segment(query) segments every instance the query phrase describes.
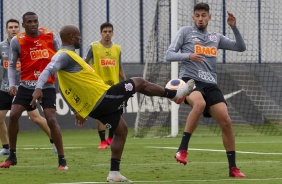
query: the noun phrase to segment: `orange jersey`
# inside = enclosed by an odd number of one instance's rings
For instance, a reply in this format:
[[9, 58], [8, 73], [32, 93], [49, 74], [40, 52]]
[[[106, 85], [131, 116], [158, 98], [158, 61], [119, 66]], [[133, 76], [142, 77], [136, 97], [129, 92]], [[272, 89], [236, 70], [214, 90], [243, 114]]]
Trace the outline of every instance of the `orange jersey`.
[[[28, 37], [25, 32], [23, 32], [17, 35], [17, 38], [19, 42], [20, 48], [21, 53], [19, 57], [21, 62], [21, 81], [30, 81], [34, 80], [37, 81], [39, 76], [44, 69], [49, 63], [51, 59], [56, 52], [54, 48], [54, 44], [53, 31], [49, 30], [45, 28], [39, 28], [42, 32], [38, 37], [34, 38]], [[48, 80], [47, 82], [52, 83], [54, 83], [55, 79], [54, 75], [52, 75]]]

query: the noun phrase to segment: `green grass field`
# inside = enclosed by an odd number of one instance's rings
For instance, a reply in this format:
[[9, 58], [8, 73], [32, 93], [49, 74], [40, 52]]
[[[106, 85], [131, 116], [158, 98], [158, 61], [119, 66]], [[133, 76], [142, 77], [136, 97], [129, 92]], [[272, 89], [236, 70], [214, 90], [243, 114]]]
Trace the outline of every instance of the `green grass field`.
[[[185, 166], [176, 162], [173, 156], [180, 142], [181, 137], [171, 138], [133, 138], [133, 132], [130, 130], [121, 164], [121, 173], [131, 180], [135, 183], [204, 183], [223, 184], [228, 183], [235, 184], [248, 184], [252, 183], [257, 184], [275, 184], [282, 183], [282, 141], [281, 136], [236, 136], [237, 148], [237, 166], [248, 176], [244, 179], [234, 179], [228, 177], [227, 160], [223, 147], [220, 136], [209, 136], [203, 137], [195, 132], [190, 143], [190, 149], [188, 157], [188, 164]], [[7, 169], [0, 168], [0, 184], [38, 184], [61, 183], [106, 183], [106, 179], [109, 169], [110, 153], [110, 149], [104, 150], [98, 150], [99, 139], [96, 128], [92, 130], [84, 130], [62, 131], [65, 149], [65, 153], [69, 168], [69, 171], [57, 171], [57, 157], [53, 152], [48, 140], [44, 133], [40, 131], [36, 131], [20, 132], [18, 139], [18, 147], [17, 152], [18, 164]], [[0, 156], [1, 161], [5, 160], [7, 156]]]

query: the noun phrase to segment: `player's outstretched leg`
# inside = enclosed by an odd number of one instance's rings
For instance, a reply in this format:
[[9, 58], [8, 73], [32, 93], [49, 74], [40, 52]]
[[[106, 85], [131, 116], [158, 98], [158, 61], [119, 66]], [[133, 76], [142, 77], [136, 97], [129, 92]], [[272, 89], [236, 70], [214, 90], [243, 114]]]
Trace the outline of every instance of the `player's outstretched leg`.
[[192, 79], [188, 80], [186, 84], [178, 89], [177, 90], [176, 96], [173, 98], [171, 99], [174, 100], [180, 98], [184, 96], [188, 96], [193, 90], [195, 83], [196, 82]]

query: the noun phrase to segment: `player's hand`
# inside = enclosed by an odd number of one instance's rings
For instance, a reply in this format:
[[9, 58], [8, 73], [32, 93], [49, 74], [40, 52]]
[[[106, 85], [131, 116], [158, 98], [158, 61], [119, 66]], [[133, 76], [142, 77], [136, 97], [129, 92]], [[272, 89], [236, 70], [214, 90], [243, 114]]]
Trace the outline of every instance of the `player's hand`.
[[75, 125], [80, 127], [85, 126], [87, 119], [83, 118], [77, 113], [75, 115]]
[[33, 108], [34, 106], [35, 108], [37, 100], [39, 100], [40, 103], [42, 103], [43, 94], [41, 89], [40, 88], [36, 88], [32, 95], [33, 98], [30, 104]]
[[195, 53], [191, 53], [189, 57], [190, 60], [197, 62], [203, 62], [205, 57], [201, 54]]
[[9, 95], [14, 96], [16, 96], [17, 90], [18, 89], [14, 86], [13, 86], [9, 88], [9, 93], [8, 91]]
[[228, 11], [227, 12], [228, 16], [227, 21], [228, 25], [231, 26], [236, 26], [236, 19], [234, 15]]

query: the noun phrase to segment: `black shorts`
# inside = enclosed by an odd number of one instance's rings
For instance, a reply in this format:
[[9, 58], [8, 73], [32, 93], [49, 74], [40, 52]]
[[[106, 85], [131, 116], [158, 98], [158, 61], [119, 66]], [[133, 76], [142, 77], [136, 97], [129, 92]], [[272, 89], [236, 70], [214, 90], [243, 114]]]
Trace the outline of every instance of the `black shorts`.
[[[203, 113], [204, 117], [211, 117], [211, 116], [208, 112], [208, 111], [210, 107], [211, 106], [219, 103], [222, 102], [226, 103], [224, 96], [222, 92], [216, 84], [201, 82], [203, 81], [195, 81], [195, 88], [192, 90], [201, 92], [206, 103], [206, 105], [205, 109]], [[183, 78], [181, 79], [186, 82], [191, 78]], [[187, 100], [185, 99], [184, 103], [188, 104]]]
[[11, 108], [12, 102], [14, 97], [8, 94], [10, 93], [6, 92], [0, 90], [0, 110], [11, 110]]
[[135, 92], [135, 85], [132, 79], [127, 80], [119, 83], [109, 88], [105, 96], [101, 102], [89, 115], [91, 117], [97, 119], [102, 122], [105, 126], [106, 128], [115, 130], [118, 125], [121, 116], [123, 112], [123, 109], [126, 105], [129, 98], [132, 97]]
[[[32, 95], [34, 91], [33, 89], [28, 89], [24, 87], [20, 86], [19, 87], [17, 93], [13, 101], [13, 104], [17, 104], [21, 105], [26, 108], [27, 111], [31, 111], [37, 108], [35, 107], [37, 106], [33, 107], [30, 104], [32, 100]], [[56, 89], [54, 88], [45, 88], [47, 89], [42, 89], [43, 96], [41, 105], [43, 109], [48, 108], [55, 108], [56, 110]]]

